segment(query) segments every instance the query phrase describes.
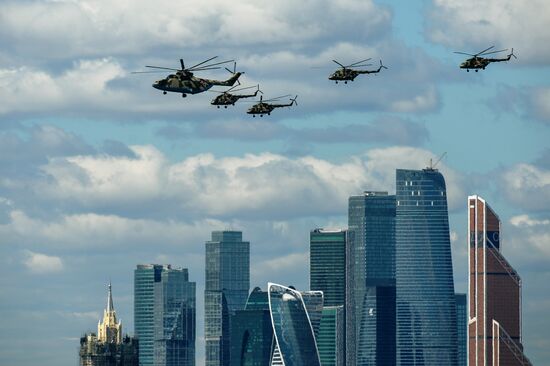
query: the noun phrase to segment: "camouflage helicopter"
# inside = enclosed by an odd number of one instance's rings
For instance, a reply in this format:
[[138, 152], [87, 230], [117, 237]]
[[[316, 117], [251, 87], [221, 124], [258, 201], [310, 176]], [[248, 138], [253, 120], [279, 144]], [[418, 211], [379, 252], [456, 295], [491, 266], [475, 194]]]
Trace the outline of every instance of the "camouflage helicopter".
[[163, 91], [163, 94], [170, 92], [182, 93], [182, 97], [186, 97], [189, 94], [195, 94], [204, 92], [216, 85], [221, 86], [233, 86], [238, 79], [242, 74], [241, 72], [233, 72], [226, 68], [229, 72], [233, 73], [232, 77], [224, 81], [209, 79], [195, 77], [193, 72], [209, 70], [219, 69], [221, 65], [235, 61], [231, 60], [209, 64], [209, 62], [218, 57], [218, 55], [188, 68], [186, 68], [182, 59], [180, 59], [181, 69], [177, 69], [171, 68], [147, 65], [148, 68], [159, 69], [158, 71], [132, 72], [135, 73], [145, 73], [164, 72], [162, 70], [169, 70], [176, 71], [175, 74], [170, 74], [165, 78], [154, 82], [152, 87]]
[[263, 96], [260, 96], [260, 101], [252, 106], [247, 112], [247, 114], [251, 114], [254, 118], [258, 113], [262, 118], [264, 114], [270, 115], [272, 111], [276, 108], [289, 107], [295, 104], [297, 105], [296, 98], [297, 100], [297, 94], [294, 98], [290, 98], [291, 102], [286, 104], [282, 104], [268, 103], [269, 102], [277, 100], [281, 98], [287, 97], [290, 95], [286, 95], [274, 98], [263, 101]]
[[517, 58], [513, 53], [513, 47], [510, 54], [503, 58], [485, 58], [479, 56], [485, 56], [491, 54], [507, 51], [507, 49], [497, 51], [487, 52], [488, 51], [495, 47], [492, 46], [476, 54], [472, 54], [461, 52], [455, 52], [453, 53], [466, 55], [473, 56], [460, 64], [460, 68], [465, 69], [468, 73], [471, 69], [475, 69], [476, 73], [480, 69], [484, 70], [490, 63], [495, 62], [509, 61], [512, 56], [517, 59]]
[[335, 60], [331, 60], [342, 67], [337, 70], [329, 76], [328, 80], [333, 80], [337, 83], [342, 80], [346, 85], [348, 81], [353, 81], [360, 74], [364, 74], [379, 73], [383, 67], [384, 68], [387, 69], [387, 67], [383, 65], [380, 59], [380, 67], [376, 70], [362, 70], [352, 69], [352, 67], [360, 67], [371, 66], [371, 64], [362, 64], [372, 59], [368, 58], [369, 59], [362, 60], [346, 66]]
[[[257, 86], [246, 87], [235, 89], [238, 86], [236, 85], [225, 91], [222, 92], [214, 91], [221, 94], [217, 96], [211, 101], [211, 105], [214, 105], [220, 108], [220, 106], [224, 106], [225, 109], [230, 105], [234, 106], [236, 102], [240, 99], [245, 98], [256, 97], [258, 93], [262, 93], [260, 89], [258, 84]], [[258, 88], [253, 94], [244, 94], [240, 95], [228, 93], [231, 91], [235, 92], [250, 89], [252, 88]]]

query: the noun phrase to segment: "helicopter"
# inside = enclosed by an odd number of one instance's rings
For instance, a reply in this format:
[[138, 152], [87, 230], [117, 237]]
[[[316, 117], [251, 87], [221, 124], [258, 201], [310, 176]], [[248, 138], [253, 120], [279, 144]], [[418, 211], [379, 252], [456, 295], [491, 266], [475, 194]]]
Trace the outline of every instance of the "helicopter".
[[331, 60], [342, 67], [337, 70], [329, 76], [328, 80], [333, 80], [337, 83], [342, 80], [346, 85], [348, 81], [353, 81], [360, 74], [364, 74], [379, 73], [383, 67], [384, 68], [387, 69], [387, 67], [383, 65], [380, 59], [380, 67], [376, 70], [360, 70], [352, 69], [352, 67], [358, 67], [371, 66], [371, 64], [362, 64], [372, 59], [368, 58], [369, 59], [362, 60], [346, 66], [335, 60]]
[[181, 69], [177, 69], [171, 68], [147, 65], [146, 68], [160, 69], [155, 71], [133, 72], [134, 73], [146, 73], [163, 72], [159, 70], [169, 70], [176, 71], [175, 74], [170, 74], [165, 78], [154, 82], [152, 87], [163, 91], [163, 94], [170, 92], [182, 93], [182, 97], [186, 97], [189, 94], [195, 94], [204, 92], [216, 85], [221, 86], [233, 86], [242, 74], [242, 72], [233, 72], [226, 68], [229, 72], [233, 74], [232, 77], [224, 81], [209, 79], [195, 77], [193, 72], [208, 70], [219, 69], [221, 65], [235, 61], [231, 60], [208, 64], [219, 56], [216, 56], [185, 69], [184, 60], [180, 58]]
[[[218, 109], [222, 106], [227, 109], [228, 105], [234, 105], [239, 99], [244, 98], [256, 97], [258, 93], [262, 93], [260, 89], [259, 90], [259, 84], [256, 86], [246, 87], [235, 89], [238, 85], [236, 85], [225, 91], [221, 92], [215, 91], [221, 94], [217, 96], [211, 101], [211, 105], [215, 105]], [[253, 94], [249, 94], [239, 95], [228, 93], [231, 91], [235, 92], [249, 89], [257, 87], [257, 90]]]
[[475, 69], [475, 72], [477, 72], [481, 69], [485, 69], [490, 63], [495, 62], [509, 61], [512, 56], [517, 59], [513, 52], [513, 48], [511, 49], [511, 53], [504, 58], [485, 58], [479, 56], [485, 56], [491, 54], [507, 51], [507, 49], [496, 51], [487, 52], [496, 46], [492, 46], [476, 54], [472, 54], [461, 52], [455, 52], [453, 53], [467, 55], [472, 57], [461, 63], [459, 67], [466, 70], [468, 73], [471, 69]]
[[264, 114], [270, 115], [272, 111], [276, 108], [287, 107], [294, 106], [292, 105], [297, 104], [296, 100], [298, 96], [297, 95], [293, 98], [290, 98], [291, 102], [286, 104], [280, 104], [268, 103], [268, 102], [277, 100], [284, 97], [288, 97], [290, 95], [286, 95], [274, 98], [263, 101], [263, 96], [260, 96], [260, 101], [252, 106], [246, 113], [251, 114], [254, 118], [258, 113], [262, 118]]

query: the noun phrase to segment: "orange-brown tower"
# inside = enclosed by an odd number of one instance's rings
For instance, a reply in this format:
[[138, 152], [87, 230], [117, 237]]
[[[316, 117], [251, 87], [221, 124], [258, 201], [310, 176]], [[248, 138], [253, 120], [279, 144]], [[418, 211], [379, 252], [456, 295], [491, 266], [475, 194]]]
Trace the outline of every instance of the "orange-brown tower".
[[468, 358], [470, 366], [532, 365], [523, 352], [521, 340], [521, 279], [518, 274], [501, 253], [500, 232], [500, 219], [483, 198], [475, 195], [468, 197], [468, 206], [469, 218], [468, 222], [469, 240], [469, 310], [468, 337]]

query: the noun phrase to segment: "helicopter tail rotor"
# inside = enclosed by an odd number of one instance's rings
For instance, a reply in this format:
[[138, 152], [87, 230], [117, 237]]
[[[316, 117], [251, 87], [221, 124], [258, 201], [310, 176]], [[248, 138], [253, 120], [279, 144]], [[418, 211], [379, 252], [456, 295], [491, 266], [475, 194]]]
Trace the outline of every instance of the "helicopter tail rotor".
[[383, 65], [382, 61], [380, 59], [380, 69], [384, 68], [385, 69], [389, 69], [387, 67]]
[[511, 50], [511, 54], [510, 52], [509, 57], [512, 56], [516, 59], [517, 59], [517, 58], [513, 51], [513, 47]]
[[292, 103], [290, 104], [293, 105], [295, 104], [297, 107], [298, 103], [297, 105], [297, 99], [298, 95], [296, 95], [295, 98], [291, 98]]

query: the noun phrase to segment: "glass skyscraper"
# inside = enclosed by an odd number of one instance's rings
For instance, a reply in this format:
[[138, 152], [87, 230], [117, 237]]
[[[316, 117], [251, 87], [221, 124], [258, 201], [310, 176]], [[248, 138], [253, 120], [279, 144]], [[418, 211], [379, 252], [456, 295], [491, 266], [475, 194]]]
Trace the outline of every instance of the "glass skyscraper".
[[467, 315], [467, 309], [466, 305], [467, 303], [466, 294], [455, 294], [456, 307], [457, 317], [457, 347], [458, 366], [467, 366], [467, 326], [468, 322]]
[[339, 230], [315, 229], [310, 232], [310, 289], [322, 291], [324, 299], [324, 306], [338, 306], [345, 305], [346, 301], [345, 297], [346, 291], [346, 260], [347, 230]]
[[141, 264], [134, 270], [134, 324], [136, 336], [139, 340], [139, 361], [141, 366], [154, 366], [195, 365], [195, 332], [196, 302], [195, 282], [188, 282], [188, 269], [173, 269], [170, 265]]
[[345, 366], [345, 359], [344, 355], [345, 351], [344, 342], [344, 306], [330, 306], [323, 308], [319, 332], [316, 337], [316, 341], [319, 354], [320, 360], [322, 366]]
[[[313, 328], [301, 293], [295, 289], [271, 283], [268, 283], [269, 305], [274, 333], [276, 342], [275, 347], [275, 353], [272, 361], [272, 365], [296, 366], [321, 366]], [[315, 304], [318, 296], [311, 296], [312, 304]]]
[[179, 268], [164, 268], [161, 273], [161, 280], [155, 283], [154, 293], [155, 299], [154, 318], [155, 316], [154, 359], [154, 366], [195, 366], [196, 296], [196, 284], [189, 281], [188, 270]]
[[448, 218], [446, 187], [444, 178], [437, 170], [428, 168], [423, 170], [407, 170], [397, 169], [396, 174], [396, 263], [396, 304], [397, 326], [397, 364], [402, 366], [415, 365], [457, 365], [457, 338], [456, 311]]
[[206, 345], [205, 360], [205, 366], [226, 366], [230, 365], [231, 316], [238, 310], [244, 309], [247, 299], [250, 285], [249, 264], [250, 243], [242, 241], [242, 231], [213, 231], [211, 241], [206, 242], [205, 269], [206, 280], [205, 289], [205, 341]]
[[349, 258], [347, 266], [346, 333], [346, 364], [351, 365], [395, 365], [396, 330], [395, 303], [395, 231], [396, 197], [383, 192], [367, 191], [361, 195], [349, 197], [348, 221], [350, 242], [348, 253]]
[[135, 335], [139, 340], [139, 361], [141, 366], [154, 366], [154, 317], [155, 295], [154, 291], [156, 283], [160, 282], [163, 266], [152, 264], [139, 264], [134, 272], [134, 323]]
[[244, 310], [237, 310], [232, 317], [231, 324], [231, 366], [265, 366], [270, 364], [271, 356], [274, 343], [273, 331], [269, 309], [268, 293], [256, 287], [249, 296]]

